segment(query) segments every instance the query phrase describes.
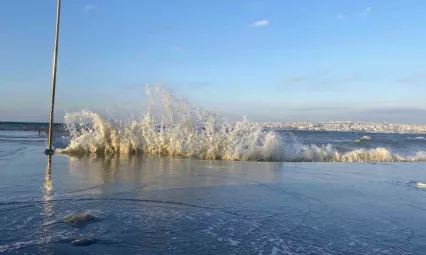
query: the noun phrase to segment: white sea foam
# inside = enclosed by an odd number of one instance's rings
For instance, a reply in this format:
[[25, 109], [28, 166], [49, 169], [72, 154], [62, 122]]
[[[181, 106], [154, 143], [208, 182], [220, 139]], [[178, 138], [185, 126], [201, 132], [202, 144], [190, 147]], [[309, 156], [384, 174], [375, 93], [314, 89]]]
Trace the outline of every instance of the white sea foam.
[[[340, 153], [331, 145], [322, 146], [301, 144], [293, 135], [284, 136], [273, 130], [266, 130], [260, 125], [254, 125], [245, 119], [238, 122], [230, 122], [219, 118], [213, 113], [201, 110], [184, 99], [176, 97], [160, 87], [152, 88], [147, 86], [145, 92], [149, 99], [149, 103], [146, 114], [139, 120], [128, 121], [108, 120], [96, 113], [86, 110], [65, 114], [65, 123], [70, 134], [68, 144], [56, 150], [60, 153], [74, 155], [98, 154], [102, 155], [121, 154], [142, 154], [184, 156], [202, 159], [240, 160], [259, 161], [315, 161], [338, 162], [382, 162], [405, 161], [426, 161], [426, 154], [422, 153], [406, 158], [395, 155], [385, 148], [379, 148], [367, 150], [361, 149]], [[64, 137], [59, 143], [64, 144]]]
[[372, 137], [370, 136], [364, 136], [360, 138], [360, 141], [371, 141], [372, 139]]
[[372, 138], [371, 136], [363, 136], [359, 139], [354, 141], [357, 142], [371, 142]]
[[413, 138], [409, 137], [408, 136], [407, 140], [426, 140], [426, 138], [422, 136], [420, 136], [418, 137]]

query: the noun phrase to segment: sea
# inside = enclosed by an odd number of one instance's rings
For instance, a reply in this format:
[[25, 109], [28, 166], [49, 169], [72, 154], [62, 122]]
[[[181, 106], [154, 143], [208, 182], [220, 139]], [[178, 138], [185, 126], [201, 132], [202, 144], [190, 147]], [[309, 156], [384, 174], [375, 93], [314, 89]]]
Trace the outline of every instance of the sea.
[[64, 123], [54, 125], [53, 140], [54, 156], [46, 156], [48, 124], [44, 123], [0, 122], [0, 254], [350, 254], [426, 254], [426, 164], [426, 137], [418, 134], [390, 134], [351, 132], [320, 132], [265, 129], [244, 118], [240, 121], [228, 121], [162, 91], [161, 110], [150, 108], [138, 119], [115, 118], [87, 110], [69, 113], [64, 116]]

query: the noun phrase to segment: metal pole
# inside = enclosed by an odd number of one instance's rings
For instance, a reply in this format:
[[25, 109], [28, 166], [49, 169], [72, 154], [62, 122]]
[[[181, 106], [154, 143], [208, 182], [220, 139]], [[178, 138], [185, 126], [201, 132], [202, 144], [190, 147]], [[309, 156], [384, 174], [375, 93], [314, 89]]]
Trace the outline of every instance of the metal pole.
[[52, 148], [53, 123], [54, 121], [54, 108], [55, 98], [56, 78], [57, 62], [58, 44], [59, 32], [60, 16], [60, 12], [61, 0], [57, 0], [56, 24], [55, 38], [54, 51], [53, 58], [52, 79], [52, 84], [51, 105], [50, 120], [49, 124], [48, 145], [48, 149], [46, 149], [45, 154], [48, 155], [52, 155], [54, 154], [54, 150]]

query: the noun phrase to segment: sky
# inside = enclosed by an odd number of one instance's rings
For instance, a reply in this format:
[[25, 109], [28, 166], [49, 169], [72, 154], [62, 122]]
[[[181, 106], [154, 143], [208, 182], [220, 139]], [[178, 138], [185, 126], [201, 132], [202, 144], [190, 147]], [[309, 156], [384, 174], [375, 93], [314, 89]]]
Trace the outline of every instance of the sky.
[[[279, 122], [343, 120], [426, 124], [426, 61], [426, 0], [413, 0], [408, 2], [393, 0], [372, 1], [310, 0], [217, 0], [213, 1], [187, 0], [174, 1], [166, 0], [62, 0], [55, 113], [55, 121], [62, 121], [64, 113], [88, 108], [99, 113], [113, 111], [122, 114], [140, 111], [145, 103], [144, 86], [160, 84], [174, 93], [183, 95], [199, 106], [229, 118]], [[51, 75], [56, 12], [56, 0], [1, 0], [0, 8], [0, 121], [48, 121], [51, 84]]]

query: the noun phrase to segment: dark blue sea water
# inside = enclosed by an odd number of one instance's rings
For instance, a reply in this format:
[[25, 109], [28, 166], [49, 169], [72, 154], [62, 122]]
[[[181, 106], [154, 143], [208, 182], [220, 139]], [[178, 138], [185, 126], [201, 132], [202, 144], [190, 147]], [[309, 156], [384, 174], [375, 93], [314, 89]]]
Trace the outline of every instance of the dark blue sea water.
[[[22, 122], [0, 122], [0, 131], [36, 131], [40, 130], [44, 131], [48, 131], [49, 124], [47, 123], [42, 123]], [[55, 130], [55, 131], [59, 131], [64, 130], [65, 126], [64, 124], [59, 123], [55, 123], [53, 126]]]
[[[368, 163], [369, 159], [380, 159], [375, 153], [385, 153], [381, 150], [367, 154], [358, 153], [354, 159], [363, 159], [363, 163], [269, 162], [198, 159], [194, 157], [123, 153], [114, 154], [92, 153], [73, 155], [57, 153], [51, 158], [43, 154], [47, 146], [45, 134], [38, 135], [37, 129], [47, 130], [45, 124], [2, 124], [0, 134], [0, 253], [5, 254], [426, 254], [426, 231], [424, 227], [426, 220], [426, 190], [422, 185], [426, 180], [425, 163], [377, 162]], [[279, 137], [288, 147], [280, 152], [301, 155], [308, 161], [326, 151], [328, 143], [341, 154], [380, 148], [405, 158], [416, 155], [419, 160], [426, 142], [417, 135], [348, 133], [334, 132], [280, 132]], [[73, 139], [66, 138], [70, 132], [58, 127], [55, 136], [57, 147], [66, 147], [73, 141], [100, 147], [109, 138], [107, 133], [90, 132]], [[271, 146], [260, 152], [265, 153], [281, 148]], [[244, 139], [244, 133], [239, 138]]]

